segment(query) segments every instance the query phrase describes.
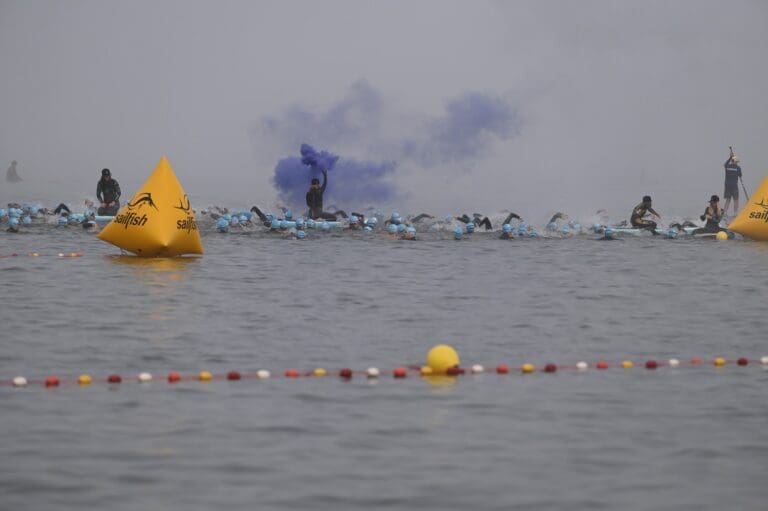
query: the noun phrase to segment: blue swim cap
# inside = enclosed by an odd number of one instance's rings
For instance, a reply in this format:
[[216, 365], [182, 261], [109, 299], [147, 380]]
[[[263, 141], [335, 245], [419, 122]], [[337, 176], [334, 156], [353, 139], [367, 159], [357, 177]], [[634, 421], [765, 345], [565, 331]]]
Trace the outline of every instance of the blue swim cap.
[[297, 229], [303, 229], [303, 228], [305, 225], [305, 221], [300, 217], [296, 219], [295, 224]]
[[225, 219], [222, 216], [217, 222], [217, 229], [222, 232], [224, 232], [228, 231], [229, 227], [229, 222]]
[[677, 231], [673, 229], [669, 229], [666, 233], [666, 237], [670, 239], [674, 239], [678, 237], [678, 233]]
[[306, 235], [305, 231], [301, 230], [298, 230], [296, 233], [296, 237], [299, 239], [304, 239]]
[[278, 219], [274, 218], [271, 221], [270, 225], [270, 229], [278, 229], [280, 226], [280, 222]]
[[611, 227], [606, 227], [604, 230], [604, 234], [606, 237], [610, 237], [614, 235], [615, 233], [614, 229], [610, 228]]
[[406, 228], [406, 232], [413, 234], [417, 233], [416, 232], [416, 229], [414, 227], [410, 226]]
[[230, 225], [233, 226], [238, 226], [239, 224], [239, 218], [237, 217], [232, 217], [230, 221]]
[[592, 231], [596, 233], [601, 229], [601, 225], [598, 223], [593, 223], [591, 229]]
[[369, 232], [371, 232], [373, 230], [371, 226], [367, 225], [364, 227], [364, 231]]
[[8, 213], [11, 218], [17, 218], [21, 216], [21, 210], [20, 210], [16, 208], [9, 208], [9, 212]]
[[378, 221], [376, 217], [368, 217], [370, 218], [366, 219], [366, 224], [373, 226], [375, 226], [376, 225]]
[[394, 211], [391, 215], [391, 219], [394, 220], [399, 220], [400, 218], [400, 214], [396, 211]]
[[458, 240], [462, 238], [462, 231], [460, 227], [456, 227], [453, 231], [454, 238]]
[[539, 236], [539, 235], [538, 231], [534, 230], [533, 230], [527, 235], [532, 238], [538, 238]]
[[351, 224], [357, 224], [359, 220], [359, 219], [356, 215], [352, 215], [351, 217], [350, 215], [349, 222]]
[[570, 227], [567, 225], [566, 225], [562, 227], [561, 232], [564, 234], [569, 234], [571, 231]]
[[310, 219], [309, 218], [306, 222], [307, 227], [310, 228], [314, 228], [316, 227], [316, 223], [314, 220]]
[[397, 233], [398, 229], [397, 225], [393, 224], [390, 224], [388, 227], [388, 231], [390, 234], [394, 234]]
[[512, 228], [510, 224], [503, 224], [502, 228], [503, 232], [508, 233], [512, 232]]
[[397, 224], [397, 232], [400, 233], [405, 232], [406, 228], [405, 224]]
[[321, 224], [321, 228], [324, 230], [329, 230], [330, 228], [330, 224], [326, 221], [325, 221]]
[[581, 229], [581, 224], [577, 222], [576, 223], [572, 223], [570, 224], [573, 229], [577, 231], [580, 231]]
[[230, 214], [226, 214], [222, 215], [222, 219], [223, 218], [229, 222], [231, 219], [232, 218]]
[[24, 216], [22, 219], [22, 223], [23, 225], [27, 225], [31, 224], [32, 220], [30, 216]]
[[59, 217], [57, 220], [57, 224], [60, 226], [64, 226], [67, 225], [67, 218], [65, 217]]
[[284, 215], [286, 220], [291, 220], [293, 215], [291, 210], [287, 210]]
[[7, 215], [7, 213], [5, 209], [0, 208], [0, 217], [3, 217]]
[[17, 226], [19, 225], [19, 221], [17, 217], [11, 217], [9, 220], [9, 225], [13, 226]]
[[466, 224], [466, 231], [467, 233], [471, 233], [473, 232], [475, 227], [474, 223], [471, 222]]
[[249, 219], [245, 214], [240, 214], [238, 218], [240, 222], [246, 223]]
[[288, 221], [284, 220], [283, 220], [279, 222], [279, 227], [282, 229], [286, 229], [290, 226], [289, 225]]

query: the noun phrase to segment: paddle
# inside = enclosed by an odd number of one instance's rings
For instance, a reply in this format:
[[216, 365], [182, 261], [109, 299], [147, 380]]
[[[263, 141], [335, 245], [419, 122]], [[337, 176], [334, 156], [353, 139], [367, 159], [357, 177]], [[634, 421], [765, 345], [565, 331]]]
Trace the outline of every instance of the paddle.
[[749, 195], [747, 191], [743, 182], [743, 180], [740, 176], [739, 178], [740, 182], [743, 190], [746, 197], [746, 200], [749, 201], [750, 199]]

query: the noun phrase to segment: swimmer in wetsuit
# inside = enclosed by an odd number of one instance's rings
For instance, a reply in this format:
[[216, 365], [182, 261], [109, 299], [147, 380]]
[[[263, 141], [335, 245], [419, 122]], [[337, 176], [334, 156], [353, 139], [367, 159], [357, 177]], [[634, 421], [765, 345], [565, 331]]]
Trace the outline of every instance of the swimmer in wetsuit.
[[706, 221], [706, 225], [704, 227], [697, 229], [692, 232], [693, 235], [699, 234], [714, 233], [726, 230], [720, 227], [720, 222], [725, 215], [725, 210], [719, 206], [719, 197], [716, 195], [712, 195], [708, 206], [705, 210], [704, 214], [700, 216], [701, 221]]
[[98, 215], [115, 216], [120, 208], [119, 200], [121, 195], [121, 191], [118, 181], [112, 178], [110, 170], [106, 168], [102, 170], [102, 176], [97, 185], [96, 195], [101, 204], [98, 210]]
[[644, 218], [646, 215], [651, 214], [660, 220], [660, 216], [652, 207], [652, 200], [650, 196], [644, 196], [642, 202], [636, 206], [632, 211], [630, 219], [630, 222], [633, 227], [648, 230], [650, 230], [655, 235], [659, 234], [655, 230], [657, 227], [657, 223], [653, 221]]
[[477, 227], [484, 227], [486, 231], [492, 230], [492, 223], [488, 217], [478, 213], [473, 213], [473, 217], [471, 219], [468, 215], [464, 214], [459, 217], [454, 217], [458, 220], [466, 224], [472, 223]]

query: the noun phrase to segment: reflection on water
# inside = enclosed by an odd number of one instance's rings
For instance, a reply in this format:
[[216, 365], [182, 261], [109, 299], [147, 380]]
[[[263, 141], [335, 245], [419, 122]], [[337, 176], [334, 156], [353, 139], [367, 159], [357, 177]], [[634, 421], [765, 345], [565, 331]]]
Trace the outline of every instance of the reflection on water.
[[106, 256], [107, 260], [120, 265], [124, 265], [130, 268], [132, 274], [148, 285], [153, 286], [166, 287], [185, 278], [185, 273], [190, 265], [197, 264], [201, 258], [197, 257], [150, 258], [125, 255]]
[[106, 256], [106, 259], [114, 264], [126, 267], [135, 280], [145, 286], [151, 296], [153, 296], [152, 305], [148, 312], [147, 317], [154, 321], [169, 321], [177, 318], [177, 301], [170, 299], [178, 294], [177, 285], [188, 279], [189, 268], [199, 263], [202, 258], [196, 257], [147, 258], [128, 255]]

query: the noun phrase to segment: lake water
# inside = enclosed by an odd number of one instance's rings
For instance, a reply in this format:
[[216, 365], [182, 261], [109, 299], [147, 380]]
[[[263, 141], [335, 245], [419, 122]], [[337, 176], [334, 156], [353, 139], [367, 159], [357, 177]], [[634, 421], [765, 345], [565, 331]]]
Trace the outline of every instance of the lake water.
[[[416, 242], [392, 240], [382, 234], [316, 233], [302, 242], [266, 234], [203, 233], [206, 256], [191, 260], [145, 260], [117, 256], [119, 250], [76, 228], [43, 228], [22, 236], [0, 232], [0, 255], [23, 254], [0, 259], [0, 408], [0, 509], [396, 509], [765, 509], [768, 496], [768, 374], [758, 360], [767, 354], [768, 244], [637, 236], [607, 243], [593, 238], [500, 240], [480, 232], [456, 242], [443, 234], [425, 234]], [[464, 375], [455, 379], [391, 378], [392, 368], [422, 364], [430, 347], [441, 342], [455, 346], [465, 367], [483, 366], [589, 362], [588, 371]], [[170, 370], [193, 376], [200, 371], [253, 373], [260, 368], [273, 371], [271, 380], [165, 382]], [[98, 382], [83, 388], [71, 382], [82, 372], [101, 378], [117, 372], [125, 379], [119, 386]], [[332, 375], [345, 366], [360, 372], [370, 366], [381, 368], [382, 378], [371, 381], [357, 374], [349, 382]], [[331, 377], [287, 379], [281, 376], [288, 367], [309, 372], [316, 367], [328, 368]], [[683, 360], [681, 367], [645, 370], [645, 360]], [[47, 389], [39, 381], [50, 374], [65, 379], [60, 387]], [[17, 374], [34, 381], [23, 389], [9, 385]], [[135, 383], [137, 373], [147, 371], [156, 376], [150, 384]], [[729, 359], [725, 368], [711, 365], [715, 356]], [[613, 365], [603, 372], [593, 366], [600, 359]], [[636, 362], [633, 369], [616, 368], [623, 359]], [[82, 252], [82, 258], [56, 257], [58, 253]], [[736, 366], [737, 357], [748, 357], [750, 365]], [[687, 364], [695, 356], [706, 363]]]

